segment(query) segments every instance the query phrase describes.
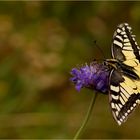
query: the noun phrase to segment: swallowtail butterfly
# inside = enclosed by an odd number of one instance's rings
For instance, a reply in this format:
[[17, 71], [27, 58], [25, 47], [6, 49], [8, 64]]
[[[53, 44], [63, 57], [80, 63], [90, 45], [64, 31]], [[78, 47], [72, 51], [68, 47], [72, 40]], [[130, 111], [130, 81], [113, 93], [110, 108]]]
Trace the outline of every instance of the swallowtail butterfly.
[[95, 61], [88, 66], [88, 65], [77, 68], [72, 69], [71, 73], [73, 76], [70, 80], [77, 86], [75, 86], [78, 91], [83, 87], [89, 88], [104, 93], [108, 93], [109, 91], [109, 99], [112, 112], [114, 118], [120, 126], [123, 122], [125, 122], [129, 115], [135, 108], [139, 103], [140, 105], [140, 48], [135, 40], [135, 35], [132, 34], [132, 30], [130, 26], [126, 23], [123, 23], [119, 25], [114, 33], [113, 38], [111, 49], [112, 53], [112, 59], [106, 59], [103, 63], [99, 63]]
[[128, 117], [128, 116], [135, 108], [139, 103], [140, 105], [140, 48], [136, 41], [135, 40], [135, 35], [132, 34], [132, 29], [127, 23], [123, 23], [119, 25], [114, 33], [113, 38], [111, 49], [113, 59], [108, 59], [105, 61], [105, 65], [107, 65], [112, 68], [110, 73], [109, 80], [109, 99], [112, 112], [114, 118], [120, 126], [123, 122], [125, 122]]

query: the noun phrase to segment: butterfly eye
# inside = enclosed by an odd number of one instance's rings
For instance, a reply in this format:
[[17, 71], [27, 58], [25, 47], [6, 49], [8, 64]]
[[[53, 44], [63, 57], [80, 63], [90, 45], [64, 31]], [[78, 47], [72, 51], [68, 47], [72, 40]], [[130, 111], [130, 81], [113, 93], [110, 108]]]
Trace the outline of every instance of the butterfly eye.
[[108, 63], [107, 61], [103, 61], [103, 65], [106, 65], [107, 67]]

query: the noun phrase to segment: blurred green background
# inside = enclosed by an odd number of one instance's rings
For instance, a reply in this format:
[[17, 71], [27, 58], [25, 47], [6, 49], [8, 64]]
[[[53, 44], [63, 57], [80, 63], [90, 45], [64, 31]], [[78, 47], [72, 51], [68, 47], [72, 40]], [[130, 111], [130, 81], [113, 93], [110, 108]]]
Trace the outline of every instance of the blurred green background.
[[[102, 48], [106, 57], [111, 59], [111, 54], [110, 50], [113, 33], [117, 25], [123, 22], [127, 22], [133, 27], [133, 33], [137, 35], [138, 44], [140, 39], [140, 2], [98, 2], [94, 1], [88, 2], [65, 2], [44, 2], [35, 1], [37, 2], [7, 2], [1, 1], [0, 4], [0, 138], [37, 138], [56, 138], [63, 139], [73, 138], [77, 130], [80, 126], [85, 116], [94, 91], [84, 89], [83, 88], [79, 94], [75, 89], [73, 84], [69, 81], [70, 75], [70, 70], [74, 67], [96, 59], [104, 59], [99, 49], [95, 46], [94, 41], [96, 40], [98, 45]], [[140, 138], [140, 110], [138, 107], [135, 111], [129, 118], [126, 123], [121, 126], [117, 125], [112, 116], [107, 95], [99, 94], [96, 101], [92, 115], [81, 137], [82, 138], [104, 138], [108, 139], [131, 138]]]

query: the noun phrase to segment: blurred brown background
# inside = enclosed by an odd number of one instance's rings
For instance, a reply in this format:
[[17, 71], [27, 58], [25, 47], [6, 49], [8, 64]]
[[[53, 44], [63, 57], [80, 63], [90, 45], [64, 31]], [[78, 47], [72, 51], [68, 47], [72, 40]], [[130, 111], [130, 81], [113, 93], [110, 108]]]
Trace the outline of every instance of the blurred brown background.
[[[138, 44], [140, 39], [140, 2], [83, 2], [64, 2], [38, 2], [40, 1], [32, 2], [1, 2], [0, 3], [0, 138], [55, 138], [73, 138], [77, 130], [80, 126], [85, 116], [92, 96], [95, 92], [83, 88], [79, 94], [75, 89], [73, 84], [69, 81], [70, 75], [70, 71], [73, 67], [90, 62], [95, 58], [98, 59], [104, 59], [101, 53], [94, 44], [95, 39], [98, 45], [102, 48], [106, 57], [111, 59], [111, 54], [110, 50], [113, 33], [117, 25], [123, 22], [127, 22], [133, 27], [133, 33], [137, 35]], [[113, 119], [109, 105], [108, 96], [99, 94], [91, 117], [82, 135], [82, 138], [104, 138], [108, 139], [131, 138], [140, 138], [140, 108], [137, 108], [124, 125], [118, 126]]]

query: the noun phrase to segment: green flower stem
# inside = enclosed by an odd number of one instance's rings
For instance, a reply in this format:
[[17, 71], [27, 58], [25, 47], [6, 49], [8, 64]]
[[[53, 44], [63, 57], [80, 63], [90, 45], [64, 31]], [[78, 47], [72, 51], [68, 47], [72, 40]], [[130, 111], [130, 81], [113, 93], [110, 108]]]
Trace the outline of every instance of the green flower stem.
[[81, 127], [79, 129], [74, 137], [74, 139], [72, 140], [74, 140], [78, 139], [86, 125], [89, 119], [89, 118], [91, 115], [95, 102], [95, 101], [97, 97], [97, 93], [96, 91], [94, 96], [94, 93], [91, 101], [91, 102], [89, 106], [88, 111], [84, 120], [82, 123]]

